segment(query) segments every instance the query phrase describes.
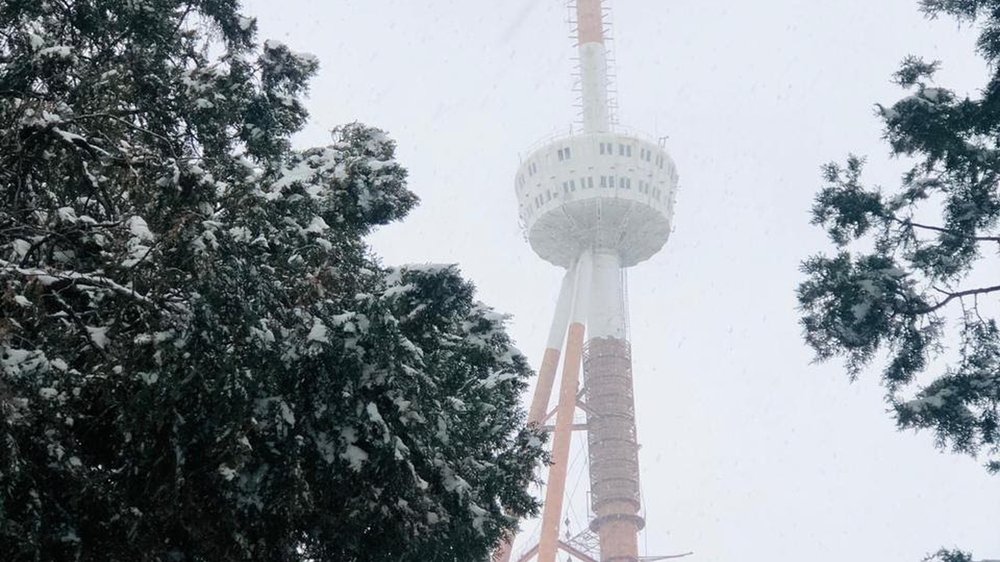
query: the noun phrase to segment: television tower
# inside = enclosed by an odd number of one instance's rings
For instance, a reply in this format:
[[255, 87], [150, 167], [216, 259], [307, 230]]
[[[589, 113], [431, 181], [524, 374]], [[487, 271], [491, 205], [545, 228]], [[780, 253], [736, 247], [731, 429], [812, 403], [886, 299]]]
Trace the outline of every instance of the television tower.
[[[529, 413], [529, 421], [551, 430], [551, 465], [548, 470], [539, 542], [524, 553], [518, 561], [554, 562], [559, 550], [581, 561], [639, 562], [638, 534], [645, 524], [641, 516], [638, 456], [627, 307], [625, 270], [653, 256], [668, 241], [678, 173], [661, 143], [618, 131], [613, 124], [609, 99], [609, 60], [606, 42], [606, 8], [601, 0], [570, 0], [578, 41], [583, 132], [551, 140], [524, 158], [515, 178], [520, 217], [532, 249], [545, 260], [566, 270]], [[599, 552], [585, 552], [560, 538], [572, 432], [586, 431], [589, 459], [591, 531], [596, 536]], [[557, 405], [550, 411], [550, 402], [561, 355], [563, 359]], [[496, 553], [495, 560], [507, 562], [512, 558], [510, 541]], [[583, 425], [575, 420], [578, 409], [587, 417]]]

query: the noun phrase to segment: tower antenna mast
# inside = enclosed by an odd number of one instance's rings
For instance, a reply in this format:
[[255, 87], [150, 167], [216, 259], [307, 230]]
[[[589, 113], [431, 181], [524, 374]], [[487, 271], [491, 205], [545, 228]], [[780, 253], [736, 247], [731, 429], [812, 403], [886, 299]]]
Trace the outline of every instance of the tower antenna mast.
[[577, 37], [580, 64], [584, 133], [601, 133], [610, 131], [610, 117], [608, 87], [609, 68], [605, 32], [603, 8], [601, 0], [578, 0], [576, 5]]

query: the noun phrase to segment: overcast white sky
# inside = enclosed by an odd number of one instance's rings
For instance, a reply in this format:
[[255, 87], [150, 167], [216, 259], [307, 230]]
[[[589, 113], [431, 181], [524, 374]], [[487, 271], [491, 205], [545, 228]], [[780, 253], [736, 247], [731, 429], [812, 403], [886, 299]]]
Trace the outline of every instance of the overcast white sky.
[[[973, 93], [986, 78], [982, 63], [973, 54], [974, 33], [948, 20], [925, 22], [912, 0], [613, 0], [621, 123], [660, 137], [665, 134], [681, 175], [674, 234], [662, 253], [630, 271], [631, 318], [649, 555], [694, 550], [693, 562], [760, 562], [777, 560], [915, 562], [941, 546], [960, 546], [983, 558], [1000, 558], [1000, 477], [990, 477], [976, 460], [937, 451], [929, 434], [896, 433], [874, 371], [852, 386], [838, 364], [814, 366], [800, 336], [794, 297], [800, 259], [828, 246], [821, 232], [808, 224], [811, 199], [820, 185], [819, 165], [852, 151], [870, 156], [870, 179], [891, 186], [903, 165], [889, 160], [872, 104], [892, 102], [901, 95], [888, 79], [907, 52], [944, 60], [941, 82]], [[399, 142], [398, 157], [410, 170], [410, 186], [424, 202], [404, 223], [382, 229], [371, 241], [387, 263], [454, 262], [478, 285], [480, 299], [513, 316], [510, 331], [535, 365], [540, 358], [562, 271], [534, 256], [518, 229], [513, 183], [519, 152], [550, 132], [566, 129], [575, 118], [571, 78], [573, 49], [563, 0], [251, 0], [246, 10], [258, 18], [262, 35], [318, 56], [323, 64], [310, 96], [311, 123], [297, 141], [301, 146], [325, 144], [332, 125], [357, 120], [384, 128]]]

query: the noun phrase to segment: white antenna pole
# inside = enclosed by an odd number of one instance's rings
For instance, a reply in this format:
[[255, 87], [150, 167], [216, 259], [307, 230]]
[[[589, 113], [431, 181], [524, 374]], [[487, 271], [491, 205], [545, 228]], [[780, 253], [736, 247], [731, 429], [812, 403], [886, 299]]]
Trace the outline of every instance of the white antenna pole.
[[605, 42], [603, 9], [602, 0], [577, 0], [577, 26], [579, 55], [581, 68], [581, 84], [584, 133], [608, 132], [610, 128], [608, 93], [608, 69], [607, 50]]

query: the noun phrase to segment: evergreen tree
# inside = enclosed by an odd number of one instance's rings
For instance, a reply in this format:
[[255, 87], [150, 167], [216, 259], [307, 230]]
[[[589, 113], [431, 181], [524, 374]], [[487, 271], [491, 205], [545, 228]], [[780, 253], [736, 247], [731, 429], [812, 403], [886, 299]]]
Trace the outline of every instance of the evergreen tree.
[[924, 559], [924, 562], [974, 562], [971, 555], [959, 551], [941, 550], [936, 553]]
[[[986, 85], [976, 97], [961, 96], [933, 82], [939, 63], [908, 56], [893, 79], [909, 93], [891, 106], [877, 106], [892, 155], [913, 163], [896, 189], [884, 189], [863, 184], [863, 159], [851, 155], [844, 164], [829, 164], [823, 169], [827, 185], [817, 194], [812, 221], [825, 229], [838, 250], [834, 256], [819, 254], [802, 263], [808, 277], [798, 289], [805, 338], [822, 361], [841, 355], [852, 379], [873, 362], [883, 363], [881, 377], [900, 428], [933, 429], [941, 446], [984, 458], [990, 471], [1000, 471], [1000, 333], [998, 325], [997, 245], [1000, 241], [1000, 191], [1000, 0], [921, 0], [921, 9], [930, 17], [949, 15], [979, 28], [978, 51], [990, 65]], [[942, 551], [927, 560], [957, 562], [972, 560], [966, 553]], [[948, 350], [945, 341], [960, 341], [957, 349]]]
[[[910, 94], [889, 107], [878, 106], [892, 154], [915, 162], [895, 190], [863, 185], [863, 159], [851, 156], [844, 165], [829, 164], [824, 169], [827, 186], [817, 195], [812, 222], [825, 228], [837, 248], [836, 256], [816, 255], [802, 264], [809, 278], [798, 287], [805, 337], [821, 361], [843, 355], [852, 378], [873, 361], [885, 358], [882, 378], [900, 428], [932, 428], [942, 444], [961, 452], [984, 455], [991, 470], [1000, 470], [1000, 333], [996, 322], [998, 286], [995, 279], [1000, 209], [1000, 66], [1000, 0], [922, 0], [922, 9], [930, 16], [947, 14], [980, 26], [979, 51], [990, 64], [990, 79], [977, 98], [963, 97], [932, 82], [939, 64], [909, 56], [894, 78]], [[932, 360], [942, 354], [945, 337], [961, 341], [957, 356], [941, 373], [932, 373]], [[923, 373], [934, 378], [917, 381]]]
[[275, 42], [255, 43], [256, 22], [239, 14], [237, 0], [8, 0], [0, 5], [0, 551], [6, 560], [215, 561], [240, 560], [378, 560], [463, 561], [483, 559], [502, 535], [537, 507], [525, 490], [543, 453], [537, 435], [526, 427], [517, 401], [530, 371], [504, 331], [504, 318], [474, 300], [473, 288], [452, 266], [386, 268], [368, 251], [363, 238], [372, 228], [402, 218], [416, 203], [384, 132], [356, 124], [335, 130], [333, 145], [293, 151], [288, 139], [307, 119], [301, 98], [318, 62]]

